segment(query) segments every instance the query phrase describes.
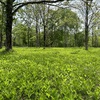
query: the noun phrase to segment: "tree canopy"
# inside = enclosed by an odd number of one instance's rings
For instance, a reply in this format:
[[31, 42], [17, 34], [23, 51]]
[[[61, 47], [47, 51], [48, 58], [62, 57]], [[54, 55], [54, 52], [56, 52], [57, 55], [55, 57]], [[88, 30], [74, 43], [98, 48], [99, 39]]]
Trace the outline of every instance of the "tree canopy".
[[[44, 48], [47, 46], [78, 46], [77, 42], [78, 36], [79, 38], [81, 33], [85, 38], [82, 38], [82, 47], [83, 46], [85, 42], [85, 49], [88, 50], [88, 41], [90, 44], [90, 39], [93, 42], [94, 38], [94, 33], [98, 31], [93, 31], [95, 27], [96, 29], [100, 26], [98, 24], [99, 20], [98, 21], [99, 15], [99, 5], [93, 0], [90, 1], [86, 0], [79, 0], [77, 3], [76, 0], [66, 0], [68, 1], [62, 0], [28, 0], [30, 1], [25, 0], [21, 1], [22, 0], [0, 0], [1, 5], [0, 6], [2, 9], [0, 12], [0, 21], [1, 29], [3, 29], [0, 34], [0, 48], [1, 48], [3, 43], [5, 44], [6, 50], [8, 50], [12, 49], [12, 45], [16, 44], [13, 40], [14, 35], [18, 36], [15, 31], [16, 29], [16, 27], [22, 27], [18, 25], [26, 26], [27, 32], [25, 32], [26, 36], [26, 43], [22, 43], [25, 45], [30, 46], [34, 45], [35, 46], [44, 46]], [[22, 35], [20, 38], [24, 38]], [[32, 35], [32, 30], [34, 30], [33, 33]], [[2, 34], [3, 30], [5, 32]], [[36, 42], [34, 43], [30, 43], [32, 42]], [[5, 37], [6, 35], [6, 38], [2, 38]], [[95, 18], [97, 17], [98, 15], [98, 18]], [[92, 43], [92, 44], [96, 44], [94, 43]], [[92, 38], [91, 36], [92, 33]], [[84, 28], [83, 26], [84, 24]]]

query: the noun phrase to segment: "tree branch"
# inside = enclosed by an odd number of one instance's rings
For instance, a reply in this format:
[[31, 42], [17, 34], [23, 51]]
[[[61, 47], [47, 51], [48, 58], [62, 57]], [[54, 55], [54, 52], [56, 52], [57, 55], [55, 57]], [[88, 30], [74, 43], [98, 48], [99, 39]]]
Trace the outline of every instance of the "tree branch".
[[6, 4], [0, 0], [0, 3], [4, 5], [5, 7]]
[[19, 6], [13, 11], [12, 15], [13, 14], [15, 14], [20, 8], [29, 4], [41, 4], [45, 2], [46, 3], [55, 3], [60, 2], [65, 0], [61, 0], [51, 1], [47, 1], [43, 0], [41, 1], [33, 1], [20, 3], [13, 5], [13, 7]]

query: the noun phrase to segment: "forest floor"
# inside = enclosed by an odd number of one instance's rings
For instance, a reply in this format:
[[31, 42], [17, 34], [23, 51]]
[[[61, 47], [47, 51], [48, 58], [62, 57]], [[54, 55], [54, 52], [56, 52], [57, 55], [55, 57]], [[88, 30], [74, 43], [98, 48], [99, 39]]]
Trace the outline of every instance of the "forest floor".
[[87, 51], [86, 51], [82, 48], [48, 48], [44, 49], [40, 48], [20, 48], [14, 47], [13, 51], [11, 51], [7, 53], [2, 50], [0, 50], [0, 100], [100, 100], [100, 48], [91, 48]]

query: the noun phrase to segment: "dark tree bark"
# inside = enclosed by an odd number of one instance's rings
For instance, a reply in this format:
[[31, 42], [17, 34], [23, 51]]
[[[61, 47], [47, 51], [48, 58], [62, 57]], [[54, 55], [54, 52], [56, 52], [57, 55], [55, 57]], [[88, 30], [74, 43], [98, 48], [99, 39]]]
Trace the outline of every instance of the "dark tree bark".
[[0, 32], [0, 50], [2, 47], [2, 42], [3, 34], [4, 26], [3, 28], [4, 24], [4, 17], [3, 19], [4, 15], [4, 6], [2, 4], [2, 20], [1, 18], [2, 22], [1, 24], [2, 24]]
[[89, 29], [88, 22], [88, 14], [89, 12], [88, 1], [86, 0], [86, 7], [85, 20], [85, 50], [88, 50], [88, 27]]
[[2, 47], [2, 30], [0, 33], [0, 50]]
[[30, 27], [28, 27], [27, 32], [27, 45], [29, 48], [30, 44]]
[[98, 38], [96, 34], [95, 35], [95, 47], [98, 47]]
[[85, 50], [88, 50], [88, 44], [89, 36], [88, 38], [89, 30], [89, 26], [88, 19], [90, 18], [88, 18], [90, 7], [91, 9], [91, 5], [93, 0], [86, 0], [85, 3], [86, 7], [85, 16]]
[[77, 45], [76, 33], [74, 33], [74, 40], [75, 42], [74, 43], [75, 48]]
[[45, 50], [46, 44], [46, 20], [45, 22], [46, 18], [45, 9], [46, 11], [45, 7], [45, 4], [44, 2], [44, 6], [43, 17], [43, 26], [44, 30], [43, 39], [43, 45], [44, 43], [43, 47]]
[[12, 13], [13, 7], [13, 0], [7, 0], [6, 3], [7, 1], [6, 6], [6, 49], [8, 52], [11, 48], [12, 50], [12, 27], [13, 17]]
[[0, 49], [2, 49], [2, 28], [1, 26], [0, 35]]
[[92, 48], [94, 45], [94, 37], [93, 28], [92, 31]]
[[39, 47], [40, 46], [39, 41], [39, 32], [38, 29], [39, 31], [38, 27], [39, 29], [38, 25], [39, 21], [38, 23], [38, 17], [36, 17], [36, 46]]
[[46, 25], [44, 25], [44, 33], [43, 38], [44, 42], [43, 40], [44, 44], [44, 50], [46, 46]]

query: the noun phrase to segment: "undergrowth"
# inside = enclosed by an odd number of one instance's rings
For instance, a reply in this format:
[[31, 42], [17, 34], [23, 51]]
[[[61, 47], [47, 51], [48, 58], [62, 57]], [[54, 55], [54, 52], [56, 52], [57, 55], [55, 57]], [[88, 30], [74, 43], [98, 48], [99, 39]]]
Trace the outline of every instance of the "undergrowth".
[[100, 100], [100, 48], [90, 48], [89, 51], [86, 51], [82, 48], [48, 48], [44, 49], [40, 48], [14, 48], [14, 50], [7, 53], [0, 50], [0, 100]]

